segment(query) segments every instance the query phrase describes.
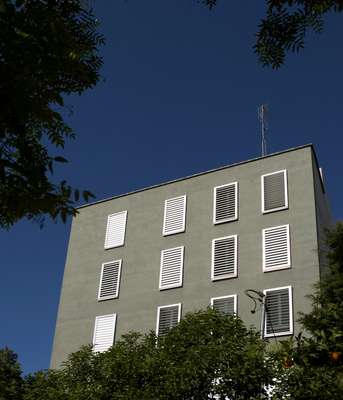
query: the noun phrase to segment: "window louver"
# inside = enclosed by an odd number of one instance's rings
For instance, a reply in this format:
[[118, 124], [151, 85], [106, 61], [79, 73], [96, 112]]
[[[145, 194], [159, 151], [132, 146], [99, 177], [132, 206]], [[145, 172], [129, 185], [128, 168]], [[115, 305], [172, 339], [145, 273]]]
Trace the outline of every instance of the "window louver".
[[236, 182], [225, 185], [219, 186], [214, 188], [214, 224], [232, 221], [238, 219], [238, 183]]
[[105, 243], [105, 249], [107, 249], [124, 245], [125, 234], [127, 214], [127, 211], [121, 211], [123, 212], [116, 213], [108, 216], [106, 232]]
[[287, 268], [291, 267], [290, 250], [290, 246], [289, 225], [284, 225], [282, 226], [272, 227], [263, 230], [263, 271], [270, 271]]
[[182, 286], [183, 270], [184, 247], [182, 246], [180, 247], [172, 248], [170, 249], [162, 250], [161, 255], [160, 278], [159, 289], [165, 289]]
[[168, 333], [168, 331], [174, 327], [178, 324], [180, 320], [181, 308], [181, 304], [173, 304], [175, 305], [164, 306], [158, 308], [157, 327], [157, 335], [162, 336]]
[[165, 200], [164, 218], [163, 229], [163, 235], [169, 235], [185, 231], [185, 224], [186, 202], [186, 195], [185, 195]]
[[95, 321], [95, 325], [93, 339], [93, 352], [103, 352], [109, 349], [113, 345], [114, 335], [116, 320], [116, 314], [105, 315], [96, 317]]
[[212, 298], [211, 301], [212, 308], [223, 314], [228, 316], [236, 314], [236, 303], [237, 299], [235, 294], [230, 296], [225, 296], [216, 298]]
[[292, 321], [292, 310], [291, 287], [284, 287], [264, 291], [266, 296], [265, 301], [265, 336], [278, 336], [286, 334], [291, 334], [293, 330]]
[[268, 174], [262, 176], [262, 212], [266, 213], [267, 212], [275, 211], [284, 209], [288, 207], [287, 181], [287, 177], [286, 170], [284, 170]]
[[212, 280], [216, 280], [235, 277], [237, 276], [237, 234], [232, 236], [224, 237], [222, 238], [214, 239], [212, 243]]
[[98, 300], [103, 300], [112, 299], [118, 297], [119, 292], [119, 288], [121, 269], [121, 260], [105, 263], [102, 266], [100, 281], [98, 296]]

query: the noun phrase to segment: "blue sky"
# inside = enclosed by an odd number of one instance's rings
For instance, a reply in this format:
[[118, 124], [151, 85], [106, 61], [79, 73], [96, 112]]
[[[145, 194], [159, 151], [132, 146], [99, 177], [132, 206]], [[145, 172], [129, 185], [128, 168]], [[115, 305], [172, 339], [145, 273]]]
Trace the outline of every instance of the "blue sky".
[[[277, 71], [259, 65], [252, 49], [259, 20], [263, 14], [263, 2], [232, 2], [221, 0], [216, 10], [210, 12], [194, 0], [113, 1], [97, 0], [94, 6], [107, 42], [102, 51], [104, 58], [103, 79], [96, 88], [79, 97], [71, 97], [66, 102], [75, 109], [68, 121], [77, 133], [77, 139], [69, 143], [64, 153], [56, 152], [70, 159], [70, 163], [60, 167], [57, 177], [66, 177], [74, 186], [92, 190], [99, 199], [261, 155], [257, 106], [263, 103], [269, 104], [270, 111], [268, 141], [269, 153], [312, 142], [315, 146], [320, 164], [323, 168], [334, 217], [343, 218], [342, 169], [342, 130], [343, 56], [341, 39], [343, 35], [342, 15], [327, 17], [324, 35], [309, 35], [305, 50], [298, 55], [288, 57], [286, 65]], [[0, 231], [1, 255], [0, 306], [0, 348], [6, 345], [18, 353], [25, 373], [48, 368], [71, 221], [65, 225], [48, 222], [43, 230], [30, 222], [22, 221], [8, 232]]]

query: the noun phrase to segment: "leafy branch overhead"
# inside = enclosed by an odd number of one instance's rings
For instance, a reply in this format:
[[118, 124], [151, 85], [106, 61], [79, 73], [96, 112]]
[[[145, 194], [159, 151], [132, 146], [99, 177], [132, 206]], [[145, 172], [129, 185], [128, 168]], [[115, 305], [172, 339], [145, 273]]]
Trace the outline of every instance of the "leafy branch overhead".
[[[259, 60], [263, 65], [278, 68], [284, 63], [287, 51], [296, 52], [304, 48], [306, 34], [310, 29], [317, 33], [322, 32], [324, 23], [324, 16], [331, 12], [343, 12], [343, 0], [266, 0], [266, 15], [259, 25], [254, 48]], [[218, 0], [204, 0], [201, 2], [211, 9], [219, 3]]]
[[[0, 101], [2, 106], [0, 113], [0, 226], [8, 228], [20, 219], [24, 217], [42, 222], [46, 214], [53, 218], [61, 217], [64, 222], [68, 215], [76, 215], [75, 202], [79, 197], [79, 192], [65, 182], [56, 183], [51, 179], [56, 163], [66, 163], [66, 159], [51, 154], [51, 149], [64, 147], [66, 139], [73, 139], [75, 135], [71, 128], [65, 123], [62, 114], [65, 108], [64, 100], [67, 95], [83, 93], [87, 89], [94, 87], [100, 78], [99, 71], [102, 65], [102, 59], [97, 50], [104, 42], [104, 38], [97, 30], [97, 21], [91, 10], [84, 8], [85, 2], [77, 0], [21, 0], [15, 1], [3, 0], [0, 5]], [[89, 191], [83, 191], [83, 196], [86, 201], [93, 196]]]

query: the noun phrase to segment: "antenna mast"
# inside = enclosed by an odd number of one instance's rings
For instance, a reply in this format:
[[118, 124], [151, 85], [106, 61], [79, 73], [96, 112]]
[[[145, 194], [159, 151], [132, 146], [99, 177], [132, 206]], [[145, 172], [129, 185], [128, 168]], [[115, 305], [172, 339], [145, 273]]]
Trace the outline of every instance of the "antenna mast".
[[262, 104], [262, 105], [258, 107], [258, 118], [261, 123], [261, 132], [262, 140], [261, 144], [262, 152], [262, 156], [264, 156], [267, 154], [267, 150], [266, 135], [268, 128], [268, 118], [267, 120], [268, 114], [268, 108], [267, 104]]

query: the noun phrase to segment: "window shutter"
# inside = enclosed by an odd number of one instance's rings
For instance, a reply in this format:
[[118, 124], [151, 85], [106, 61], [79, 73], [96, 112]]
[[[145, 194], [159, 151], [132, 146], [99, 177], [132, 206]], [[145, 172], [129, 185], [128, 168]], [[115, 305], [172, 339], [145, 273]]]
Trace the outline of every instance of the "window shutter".
[[274, 173], [264, 175], [261, 177], [262, 181], [262, 212], [265, 213], [284, 209], [288, 208], [287, 178], [286, 170], [282, 170]]
[[161, 252], [160, 279], [159, 288], [161, 289], [165, 289], [182, 286], [183, 270], [184, 249], [183, 245], [179, 247], [163, 250]]
[[214, 239], [212, 242], [212, 280], [216, 280], [235, 277], [237, 276], [237, 235], [232, 235], [234, 236], [230, 236]]
[[163, 231], [163, 235], [169, 235], [185, 231], [185, 224], [186, 202], [186, 195], [185, 195], [165, 200], [164, 216]]
[[127, 215], [127, 211], [121, 211], [123, 212], [116, 213], [108, 216], [106, 233], [105, 244], [105, 249], [117, 247], [124, 245], [125, 234], [126, 226]]
[[168, 333], [168, 331], [174, 327], [178, 324], [180, 320], [181, 310], [181, 303], [165, 306], [159, 307], [158, 310], [157, 323], [157, 327], [156, 331], [158, 336], [162, 336]]
[[281, 287], [283, 288], [270, 289], [264, 291], [265, 295], [265, 336], [279, 336], [293, 333], [292, 304], [292, 295], [291, 287]]
[[113, 345], [115, 328], [116, 322], [116, 314], [108, 314], [110, 315], [97, 316], [95, 320], [95, 325], [93, 339], [93, 352], [103, 352], [109, 349]]
[[98, 300], [105, 300], [110, 299], [117, 298], [119, 293], [119, 287], [121, 270], [121, 266], [122, 260], [117, 260], [112, 262], [104, 263], [102, 266], [98, 296]]
[[220, 186], [214, 188], [214, 224], [226, 222], [233, 221], [238, 219], [238, 182], [232, 183]]
[[270, 271], [287, 268], [290, 268], [291, 264], [290, 251], [290, 242], [289, 225], [284, 225], [282, 226], [272, 227], [263, 230], [263, 269], [265, 272]]
[[229, 296], [225, 296], [214, 298], [211, 299], [211, 304], [212, 308], [223, 314], [227, 316], [231, 315], [235, 315], [237, 311], [237, 296], [235, 295], [231, 295]]

